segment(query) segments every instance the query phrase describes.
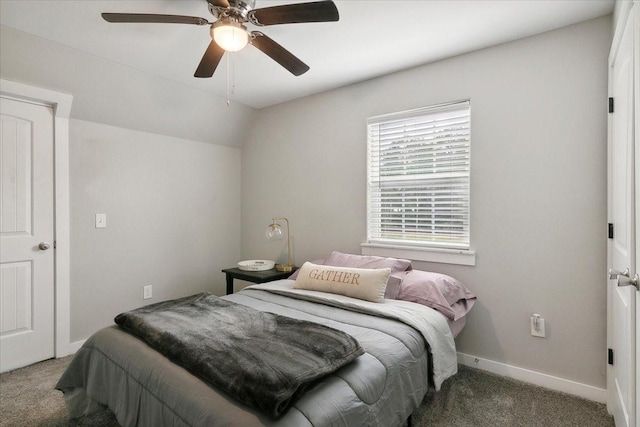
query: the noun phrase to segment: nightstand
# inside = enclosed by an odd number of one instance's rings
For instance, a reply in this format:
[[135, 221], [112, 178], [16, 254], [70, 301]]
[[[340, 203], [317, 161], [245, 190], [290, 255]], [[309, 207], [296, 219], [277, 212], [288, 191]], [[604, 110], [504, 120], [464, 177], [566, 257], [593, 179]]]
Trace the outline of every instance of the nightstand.
[[290, 272], [280, 272], [274, 269], [259, 271], [248, 271], [237, 268], [230, 268], [221, 270], [226, 274], [226, 294], [228, 295], [233, 293], [233, 283], [234, 279], [242, 280], [258, 284], [288, 278], [297, 268]]

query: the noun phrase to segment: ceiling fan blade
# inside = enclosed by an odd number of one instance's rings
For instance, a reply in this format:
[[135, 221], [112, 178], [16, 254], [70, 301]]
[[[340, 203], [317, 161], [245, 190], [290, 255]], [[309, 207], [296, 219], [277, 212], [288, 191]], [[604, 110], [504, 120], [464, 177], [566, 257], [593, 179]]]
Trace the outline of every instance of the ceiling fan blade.
[[149, 14], [133, 13], [101, 13], [102, 17], [108, 22], [113, 23], [171, 23], [182, 24], [205, 25], [210, 24], [206, 19], [198, 17], [175, 15]]
[[213, 6], [217, 7], [226, 8], [230, 7], [228, 0], [207, 0], [207, 2]]
[[213, 40], [212, 40], [206, 51], [199, 65], [194, 74], [194, 77], [203, 78], [213, 77], [212, 76], [220, 61], [225, 51]]
[[309, 70], [309, 66], [304, 63], [283, 47], [269, 37], [258, 31], [255, 31], [251, 33], [253, 37], [251, 43], [257, 48], [277, 62], [293, 74], [297, 76], [303, 74]]
[[334, 2], [330, 0], [302, 3], [261, 8], [252, 10], [248, 13], [248, 17], [253, 24], [262, 26], [293, 23], [322, 22], [339, 21], [339, 14], [337, 8]]

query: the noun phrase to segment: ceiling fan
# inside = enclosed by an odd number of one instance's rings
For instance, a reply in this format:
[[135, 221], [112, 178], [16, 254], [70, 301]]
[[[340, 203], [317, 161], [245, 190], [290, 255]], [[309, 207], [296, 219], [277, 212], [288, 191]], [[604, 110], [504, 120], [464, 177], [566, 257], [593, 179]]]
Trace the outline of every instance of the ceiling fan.
[[270, 57], [297, 77], [309, 70], [309, 66], [279, 44], [260, 31], [247, 31], [246, 23], [261, 26], [296, 23], [339, 21], [338, 10], [332, 0], [325, 0], [306, 3], [290, 4], [254, 9], [255, 0], [207, 0], [208, 8], [215, 19], [212, 23], [202, 17], [174, 15], [131, 13], [102, 13], [102, 18], [111, 23], [167, 23], [201, 25], [209, 25], [212, 39], [193, 76], [201, 78], [211, 77], [225, 52], [235, 52], [251, 44]]

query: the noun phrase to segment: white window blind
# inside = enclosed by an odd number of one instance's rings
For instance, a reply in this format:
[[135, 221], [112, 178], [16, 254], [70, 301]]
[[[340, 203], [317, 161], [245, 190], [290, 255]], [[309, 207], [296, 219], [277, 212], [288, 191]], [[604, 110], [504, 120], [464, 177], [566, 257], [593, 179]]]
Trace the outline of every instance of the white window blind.
[[368, 127], [368, 243], [413, 245], [441, 248], [470, 249], [470, 101], [465, 101], [370, 118], [367, 123]]

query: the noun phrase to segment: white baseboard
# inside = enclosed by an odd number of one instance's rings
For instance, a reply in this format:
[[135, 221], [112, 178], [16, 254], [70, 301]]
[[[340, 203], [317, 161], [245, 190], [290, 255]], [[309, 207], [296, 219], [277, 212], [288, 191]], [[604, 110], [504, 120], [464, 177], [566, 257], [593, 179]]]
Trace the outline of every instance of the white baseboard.
[[87, 340], [82, 340], [78, 341], [70, 343], [68, 348], [69, 350], [69, 354], [75, 354], [82, 346], [85, 342]]
[[501, 363], [462, 353], [457, 353], [457, 357], [458, 363], [496, 374], [554, 390], [577, 396], [601, 403], [606, 403], [607, 397], [607, 390], [569, 380]]

